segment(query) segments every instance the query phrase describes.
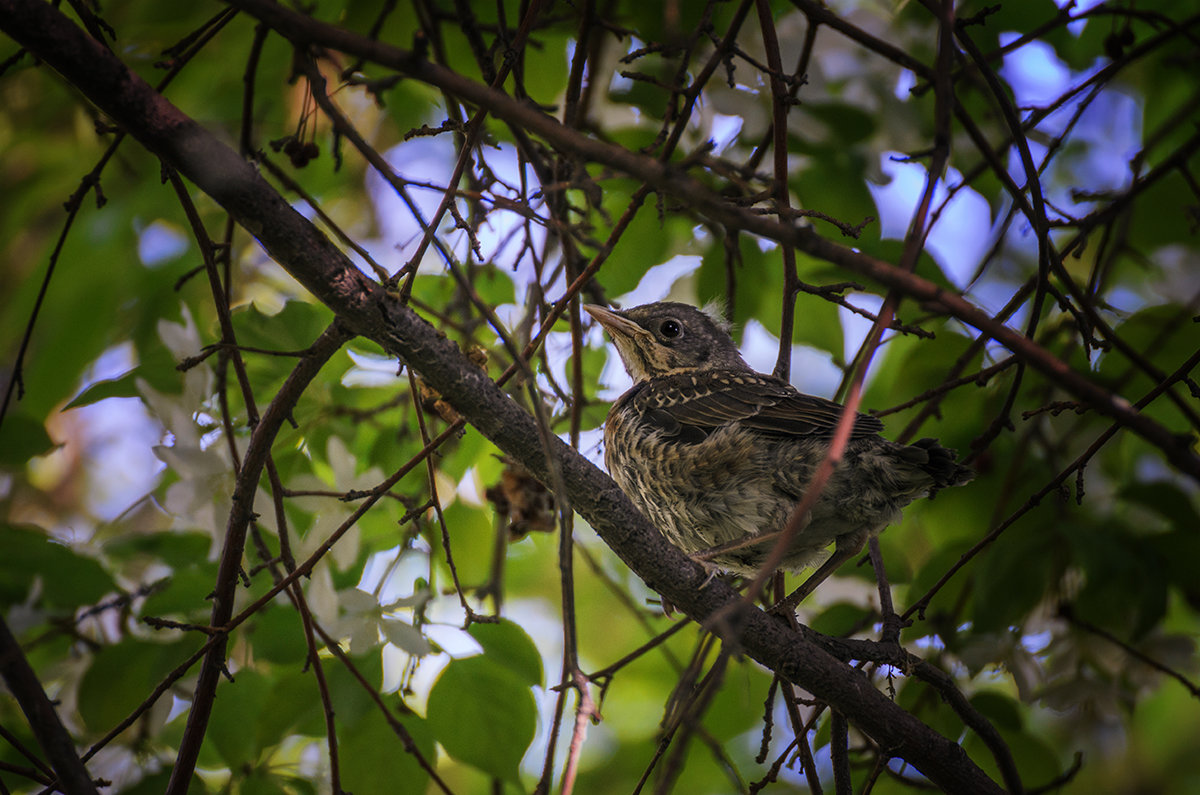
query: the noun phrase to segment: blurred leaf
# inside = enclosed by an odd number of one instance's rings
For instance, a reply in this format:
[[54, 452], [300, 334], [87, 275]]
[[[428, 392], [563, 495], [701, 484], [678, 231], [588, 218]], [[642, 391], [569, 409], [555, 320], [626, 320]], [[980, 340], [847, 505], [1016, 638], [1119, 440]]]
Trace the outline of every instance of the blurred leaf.
[[[376, 708], [339, 730], [339, 753], [342, 764], [342, 785], [347, 792], [362, 793], [379, 793], [405, 791], [425, 792], [429, 777], [416, 758], [405, 750], [405, 744]], [[427, 722], [410, 713], [400, 714], [397, 719], [412, 738], [423, 758], [430, 764], [436, 761], [434, 740]]]
[[541, 657], [536, 646], [525, 630], [515, 623], [507, 620], [502, 620], [496, 623], [474, 622], [468, 629], [469, 634], [478, 641], [483, 648], [484, 655], [493, 663], [509, 668], [530, 685], [539, 686], [543, 685], [543, 674]]
[[230, 769], [237, 770], [256, 762], [261, 751], [259, 725], [260, 718], [270, 712], [267, 705], [272, 683], [270, 679], [252, 669], [244, 669], [237, 672], [232, 682], [223, 682], [218, 686], [206, 738], [211, 740]]
[[79, 685], [79, 712], [89, 732], [100, 734], [109, 730], [126, 717], [145, 699], [147, 692], [200, 644], [190, 639], [184, 642], [170, 643], [150, 643], [137, 640], [128, 640], [99, 649], [95, 654]]
[[1200, 560], [1200, 534], [1196, 525], [1185, 527], [1179, 527], [1167, 533], [1157, 535], [1147, 540], [1147, 544], [1151, 547], [1163, 563], [1163, 569], [1170, 583], [1182, 591], [1186, 600], [1193, 610], [1200, 611], [1200, 581], [1195, 575], [1195, 561]]
[[830, 134], [825, 139], [835, 139], [842, 145], [856, 144], [870, 137], [876, 129], [876, 118], [861, 107], [837, 102], [817, 103], [810, 102], [803, 105], [803, 113], [813, 117], [828, 126]]
[[964, 725], [961, 719], [933, 688], [921, 681], [911, 678], [905, 680], [896, 697], [896, 702], [917, 716], [944, 737], [953, 741], [958, 741], [964, 730]]
[[1200, 514], [1191, 497], [1175, 484], [1167, 481], [1137, 482], [1124, 486], [1118, 495], [1120, 499], [1137, 504], [1163, 517], [1171, 526], [1180, 530], [1190, 530], [1195, 536], [1200, 537]]
[[275, 776], [271, 772], [261, 769], [254, 769], [250, 773], [240, 780], [241, 791], [245, 793], [254, 793], [254, 795], [291, 795], [291, 788], [284, 786], [284, 782], [290, 779]]
[[[366, 714], [378, 708], [357, 677], [353, 676], [344, 664], [334, 659], [323, 659], [331, 700], [336, 706], [338, 720], [349, 726], [358, 725]], [[368, 653], [351, 656], [349, 660], [364, 680], [377, 686], [382, 683], [383, 675], [382, 657], [376, 649]], [[309, 733], [319, 735], [324, 733], [324, 725], [315, 721], [321, 716], [318, 711], [311, 714], [314, 720]]]
[[[490, 508], [478, 507], [466, 504], [461, 500], [457, 500], [445, 508], [444, 515], [450, 539], [451, 551], [461, 580], [468, 583], [484, 581], [488, 575], [495, 532]], [[435, 520], [430, 526], [435, 535], [435, 555], [440, 562], [445, 560], [440, 531]]]
[[39, 603], [49, 609], [69, 609], [94, 603], [118, 587], [98, 561], [78, 554], [69, 547], [52, 540], [39, 528], [0, 523], [0, 598], [2, 604], [19, 604], [27, 598], [35, 581], [40, 583]]
[[137, 397], [139, 393], [136, 386], [136, 382], [140, 375], [137, 367], [121, 376], [96, 382], [85, 389], [65, 406], [63, 410], [67, 410], [93, 404], [111, 397]]
[[1020, 704], [1010, 697], [997, 691], [985, 690], [974, 694], [970, 699], [970, 704], [998, 728], [1007, 731], [1020, 731], [1023, 723], [1020, 711]]
[[160, 617], [208, 613], [212, 608], [208, 599], [216, 584], [216, 564], [184, 568], [171, 575], [165, 587], [150, 595], [143, 604], [142, 611], [144, 615]]
[[1160, 575], [1165, 566], [1152, 547], [1141, 539], [1126, 535], [1120, 527], [1105, 521], [1088, 524], [1064, 523], [1063, 528], [1071, 542], [1075, 561], [1085, 574], [1084, 585], [1074, 599], [1073, 608], [1081, 618], [1103, 627], [1116, 627], [1119, 635], [1130, 634], [1134, 640], [1139, 638], [1163, 617], [1167, 608], [1167, 580]]
[[119, 536], [105, 542], [103, 547], [105, 555], [114, 559], [131, 559], [139, 556], [163, 562], [174, 570], [202, 564], [207, 558], [212, 541], [205, 533], [165, 531], [162, 532]]
[[435, 737], [451, 756], [500, 779], [515, 782], [519, 780], [519, 763], [533, 738], [536, 725], [536, 711], [532, 692], [523, 677], [507, 665], [496, 663], [486, 655], [450, 661], [429, 693], [427, 719]]
[[22, 467], [32, 458], [50, 452], [56, 445], [47, 433], [43, 423], [23, 411], [13, 410], [4, 418], [3, 433], [3, 444], [0, 444], [0, 468], [12, 470]]
[[[122, 795], [160, 795], [165, 792], [170, 780], [171, 773], [170, 769], [142, 778], [138, 783], [129, 788], [121, 790]], [[194, 775], [191, 780], [186, 791], [188, 795], [205, 795], [208, 791], [199, 775]]]
[[870, 612], [857, 605], [846, 603], [836, 603], [818, 614], [809, 624], [812, 629], [823, 634], [835, 637], [842, 637], [869, 627], [864, 621], [870, 616]]
[[972, 614], [978, 630], [985, 632], [1000, 630], [1017, 623], [1046, 597], [1060, 549], [1056, 537], [1032, 517], [1027, 516], [1024, 521], [1012, 527], [984, 553], [986, 565], [979, 566], [976, 571]]
[[[267, 749], [294, 733], [315, 736], [323, 735], [325, 726], [316, 678], [311, 670], [292, 669], [274, 672], [269, 681], [270, 690], [265, 699], [268, 708], [263, 710], [254, 720], [258, 733], [252, 742], [255, 747]], [[293, 658], [293, 663], [301, 658]], [[336, 707], [341, 705], [335, 701]]]
[[[1019, 760], [1018, 768], [1022, 781], [1029, 787], [1048, 784], [1056, 779], [1062, 771], [1056, 750], [1045, 741], [1025, 731], [1003, 732], [1003, 738], [1015, 760]], [[964, 748], [978, 764], [996, 780], [1001, 780], [993, 755], [975, 732], [969, 732], [963, 744]]]
[[[240, 308], [231, 314], [239, 345], [277, 351], [301, 351], [307, 348], [332, 321], [332, 313], [324, 306], [308, 302], [294, 300], [286, 303], [282, 310], [273, 315], [268, 315], [253, 303]], [[247, 354], [248, 357], [262, 354]]]
[[[649, 269], [666, 261], [668, 257], [671, 224], [656, 213], [653, 200], [648, 198], [642, 205], [628, 226], [604, 267], [604, 284], [613, 299], [634, 289]], [[606, 183], [603, 204], [607, 212], [615, 219], [626, 212], [631, 202], [633, 183], [623, 181], [615, 183]]]
[[300, 616], [292, 609], [276, 605], [259, 611], [248, 624], [247, 632], [256, 656], [266, 660], [283, 664], [305, 659], [308, 649]]

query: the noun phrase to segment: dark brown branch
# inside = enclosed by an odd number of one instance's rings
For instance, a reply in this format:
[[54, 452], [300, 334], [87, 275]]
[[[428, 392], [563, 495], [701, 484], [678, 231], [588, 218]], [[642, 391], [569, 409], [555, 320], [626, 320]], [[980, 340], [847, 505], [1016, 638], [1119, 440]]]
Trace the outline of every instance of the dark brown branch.
[[[312, 43], [347, 52], [394, 69], [476, 105], [486, 105], [493, 116], [540, 137], [558, 149], [632, 175], [718, 223], [768, 238], [872, 279], [934, 310], [949, 314], [991, 336], [1043, 375], [1160, 448], [1171, 464], [1200, 481], [1200, 456], [1163, 425], [1131, 409], [1127, 400], [1113, 394], [1018, 331], [1001, 324], [961, 296], [891, 264], [819, 237], [813, 230], [764, 216], [730, 203], [673, 165], [580, 134], [530, 105], [424, 60], [410, 51], [375, 42], [333, 26], [326, 25], [267, 0], [230, 0], [232, 4], [259, 18], [297, 44]], [[318, 279], [318, 286], [303, 282], [323, 302], [329, 291], [327, 279]], [[317, 252], [295, 253], [311, 265]], [[17, 0], [2, 0], [0, 8], [24, 4]], [[53, 44], [42, 36], [42, 49]], [[317, 264], [318, 273], [327, 269]]]
[[[172, 105], [52, 7], [37, 0], [0, 0], [0, 27], [55, 68], [144, 145], [204, 190], [262, 243], [269, 253], [315, 296], [331, 307], [348, 327], [400, 355], [489, 439], [545, 482], [550, 476], [550, 466], [533, 418], [508, 397], [448, 339], [355, 268], [345, 255], [295, 210], [248, 163]], [[866, 678], [758, 609], [736, 610], [736, 638], [748, 655], [837, 708], [865, 734], [890, 753], [903, 758], [944, 789], [955, 792], [995, 793], [1000, 789], [967, 756], [961, 747], [941, 736], [880, 693]], [[739, 600], [736, 592], [718, 581], [702, 586], [707, 573], [661, 537], [607, 476], [553, 436], [549, 441], [572, 505], [637, 574], [698, 621], [704, 622]], [[679, 188], [681, 178], [658, 162], [590, 141], [535, 112], [536, 125], [582, 148], [599, 146], [606, 159], [615, 158], [666, 187]], [[814, 236], [738, 212], [731, 217], [832, 255], [870, 261]], [[933, 285], [915, 284], [930, 301], [950, 301]], [[482, 96], [506, 113], [524, 105], [507, 105], [485, 88]], [[257, 476], [248, 451], [243, 468], [244, 482], [257, 483]], [[269, 17], [283, 11], [282, 7], [246, 3]], [[268, 434], [273, 419], [267, 411], [254, 434]], [[404, 53], [403, 62], [413, 70], [432, 68]], [[725, 215], [724, 204], [714, 197], [701, 200]], [[181, 759], [174, 773], [191, 776], [185, 765]], [[881, 274], [895, 270], [879, 262]]]
[[7, 624], [0, 615], [0, 675], [24, 713], [32, 731], [48, 758], [64, 791], [72, 795], [94, 795], [98, 792], [75, 748], [73, 741], [57, 715], [54, 704], [47, 695]]

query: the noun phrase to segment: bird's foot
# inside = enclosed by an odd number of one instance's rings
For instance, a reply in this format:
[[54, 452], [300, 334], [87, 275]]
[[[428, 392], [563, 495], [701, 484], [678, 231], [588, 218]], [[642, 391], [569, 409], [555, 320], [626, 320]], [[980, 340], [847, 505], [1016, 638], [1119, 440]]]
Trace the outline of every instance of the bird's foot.
[[708, 586], [712, 581], [722, 574], [722, 569], [716, 564], [709, 560], [698, 557], [695, 555], [690, 555], [691, 559], [703, 567], [708, 574], [698, 588], [702, 590]]

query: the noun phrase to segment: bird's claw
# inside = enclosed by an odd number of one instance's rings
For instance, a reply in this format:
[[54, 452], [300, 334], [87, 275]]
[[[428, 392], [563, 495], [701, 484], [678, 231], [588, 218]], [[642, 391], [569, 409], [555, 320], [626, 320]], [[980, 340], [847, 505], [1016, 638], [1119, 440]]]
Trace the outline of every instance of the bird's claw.
[[707, 575], [699, 587], [700, 591], [705, 588], [722, 573], [721, 567], [711, 561], [692, 555], [691, 559], [703, 567], [707, 573]]

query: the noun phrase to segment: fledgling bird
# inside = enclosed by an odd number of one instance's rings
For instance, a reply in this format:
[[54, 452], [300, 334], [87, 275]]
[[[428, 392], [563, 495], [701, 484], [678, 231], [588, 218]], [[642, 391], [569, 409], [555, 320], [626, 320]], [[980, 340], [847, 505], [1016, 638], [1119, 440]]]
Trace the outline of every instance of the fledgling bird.
[[[742, 358], [724, 323], [689, 305], [663, 301], [616, 312], [593, 304], [583, 307], [607, 330], [635, 384], [612, 405], [605, 428], [605, 458], [610, 475], [667, 539], [690, 554], [751, 536], [782, 530], [827, 451], [843, 407], [835, 402], [801, 393], [782, 379], [754, 371]], [[907, 446], [881, 438], [882, 423], [875, 417], [857, 414], [842, 460], [783, 557], [781, 567], [796, 572], [813, 563], [832, 542], [836, 551], [802, 588], [801, 598], [887, 526], [897, 520], [904, 505], [939, 489], [969, 482], [974, 472], [955, 462], [955, 453], [928, 438]], [[773, 540], [716, 555], [712, 560], [720, 569], [755, 575], [771, 551]]]

